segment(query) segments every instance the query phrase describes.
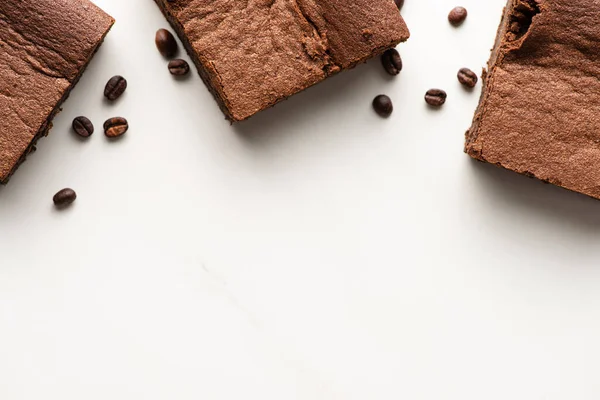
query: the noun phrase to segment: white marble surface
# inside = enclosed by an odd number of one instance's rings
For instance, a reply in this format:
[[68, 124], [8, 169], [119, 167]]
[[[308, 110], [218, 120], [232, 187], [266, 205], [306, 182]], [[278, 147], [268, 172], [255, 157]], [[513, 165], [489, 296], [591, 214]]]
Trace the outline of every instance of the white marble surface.
[[[463, 140], [477, 102], [479, 89], [469, 94], [456, 83], [456, 71], [465, 65], [477, 71], [486, 63], [505, 0], [463, 0], [471, 15], [460, 29], [450, 28], [445, 16], [455, 3], [449, 0], [407, 0], [403, 11], [413, 37], [400, 48], [406, 66], [400, 76], [390, 80], [375, 61], [329, 80], [238, 126], [229, 126], [198, 77], [175, 83], [153, 44], [154, 31], [168, 25], [151, 0], [97, 0], [118, 22], [56, 121], [50, 136], [0, 193], [0, 400], [241, 400], [371, 400], [375, 399], [448, 400], [595, 400], [600, 398], [600, 203], [469, 160], [462, 152]], [[69, 130], [71, 119], [85, 113], [100, 127], [105, 118], [119, 114], [128, 118], [132, 127], [123, 141], [109, 144], [100, 132], [88, 141], [76, 140]], [[115, 73], [129, 79], [129, 90], [114, 106], [102, 102], [103, 83]], [[69, 185], [80, 195], [74, 208], [56, 213], [51, 204], [52, 194]], [[379, 92], [391, 95], [397, 110], [388, 121], [376, 117], [369, 104]], [[449, 98], [443, 109], [431, 112], [423, 103], [423, 92], [432, 87], [446, 88]]]

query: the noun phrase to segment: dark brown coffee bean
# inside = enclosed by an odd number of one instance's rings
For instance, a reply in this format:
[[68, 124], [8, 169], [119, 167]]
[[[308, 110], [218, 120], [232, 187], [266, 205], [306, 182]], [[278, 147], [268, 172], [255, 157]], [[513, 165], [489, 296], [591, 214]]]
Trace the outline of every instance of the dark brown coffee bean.
[[63, 208], [71, 204], [76, 200], [77, 196], [75, 191], [69, 188], [65, 188], [56, 193], [53, 198], [53, 201], [56, 207]]
[[117, 75], [111, 78], [107, 83], [105, 87], [104, 94], [105, 97], [110, 100], [113, 101], [119, 98], [125, 91], [127, 87], [127, 83], [126, 79], [121, 76]]
[[471, 70], [467, 68], [463, 68], [461, 69], [460, 69], [457, 75], [459, 82], [463, 85], [467, 87], [471, 88], [475, 87], [478, 81], [478, 78], [476, 74]]
[[114, 138], [122, 136], [129, 128], [128, 123], [126, 119], [121, 117], [115, 117], [109, 119], [105, 121], [104, 126], [105, 135], [110, 138]]
[[445, 103], [447, 96], [446, 92], [442, 90], [438, 89], [431, 89], [426, 92], [425, 97], [425, 101], [430, 105], [436, 107], [442, 106]]
[[175, 56], [178, 50], [178, 46], [176, 41], [173, 35], [168, 30], [164, 29], [160, 29], [156, 32], [155, 41], [156, 45], [159, 51], [163, 56], [167, 58], [171, 58]]
[[74, 119], [72, 123], [72, 127], [75, 133], [82, 137], [87, 137], [91, 136], [94, 132], [94, 127], [91, 121], [87, 118], [83, 116], [79, 116]]
[[188, 74], [188, 73], [190, 69], [189, 64], [184, 60], [180, 59], [176, 59], [169, 62], [168, 67], [169, 70], [172, 75], [181, 76]]
[[398, 9], [401, 9], [402, 8], [404, 4], [404, 0], [395, 0], [395, 3]]
[[402, 60], [400, 55], [396, 49], [389, 49], [383, 54], [381, 58], [383, 66], [387, 73], [391, 75], [398, 75], [402, 69], [403, 63], [402, 65]]
[[392, 114], [393, 110], [393, 105], [391, 99], [386, 95], [378, 95], [373, 101], [372, 105], [376, 113], [383, 117], [388, 117]]
[[448, 19], [451, 24], [456, 26], [462, 24], [465, 20], [466, 19], [468, 14], [466, 9], [463, 7], [455, 7], [455, 8], [451, 10], [448, 16]]

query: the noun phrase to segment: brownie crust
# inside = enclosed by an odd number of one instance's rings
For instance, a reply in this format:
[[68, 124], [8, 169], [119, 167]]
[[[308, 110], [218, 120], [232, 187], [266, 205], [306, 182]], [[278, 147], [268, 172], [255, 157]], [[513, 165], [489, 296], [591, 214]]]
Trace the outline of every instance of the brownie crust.
[[510, 0], [505, 10], [484, 81], [482, 97], [471, 128], [467, 133], [465, 150], [471, 157], [593, 197], [600, 198], [600, 26], [600, 10], [595, 0]]
[[241, 121], [342, 70], [350, 68], [409, 38], [409, 32], [393, 0], [357, 0], [350, 2], [339, 0], [263, 0], [250, 2], [243, 0], [155, 0], [183, 43], [198, 69], [200, 75], [216, 99], [228, 119], [232, 121]]
[[113, 24], [115, 20], [87, 0], [19, 0], [19, 1], [0, 1], [0, 183], [5, 184], [18, 166], [33, 149], [37, 140], [46, 135], [51, 127], [51, 121], [70, 92]]

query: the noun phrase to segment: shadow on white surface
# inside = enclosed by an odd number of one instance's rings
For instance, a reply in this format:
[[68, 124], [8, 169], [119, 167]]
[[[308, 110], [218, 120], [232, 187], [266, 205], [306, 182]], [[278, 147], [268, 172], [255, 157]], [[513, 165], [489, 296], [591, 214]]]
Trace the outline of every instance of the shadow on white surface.
[[195, 68], [195, 67], [192, 63], [190, 66], [190, 70], [187, 74], [183, 75], [171, 75], [172, 80], [177, 84], [181, 84], [192, 79], [194, 77], [194, 73], [196, 73]]
[[[14, 204], [14, 202], [18, 201], [19, 197], [23, 196], [23, 193], [20, 193], [20, 191], [25, 189], [25, 186], [17, 183], [17, 181], [19, 178], [19, 170], [14, 174], [6, 185], [0, 185], [0, 208], [5, 201], [8, 204]], [[29, 179], [33, 179], [36, 177], [32, 175], [28, 178], [27, 174], [20, 174], [25, 176], [22, 180]], [[32, 155], [35, 156], [35, 154]]]
[[332, 114], [332, 110], [336, 110], [335, 104], [348, 97], [364, 97], [365, 107], [370, 110], [372, 98], [367, 90], [369, 78], [373, 79], [376, 74], [373, 69], [377, 70], [385, 79], [390, 78], [385, 72], [381, 73], [382, 69], [379, 64], [379, 59], [374, 59], [365, 64], [362, 64], [351, 70], [342, 72], [323, 81], [285, 100], [266, 110], [262, 111], [245, 121], [233, 124], [232, 129], [241, 139], [251, 146], [261, 147], [261, 145], [284, 140], [286, 136], [297, 133], [295, 126], [307, 126], [307, 120], [312, 121], [313, 130], [301, 132], [304, 136], [322, 135], [324, 131], [317, 129], [334, 119], [340, 119], [345, 118], [345, 113]]
[[567, 224], [575, 224], [591, 232], [600, 233], [600, 202], [587, 196], [548, 184], [542, 182], [536, 179], [526, 177], [510, 171], [488, 164], [472, 161], [470, 167], [470, 171], [476, 183], [477, 190], [483, 193], [484, 197], [492, 203], [502, 203], [511, 208], [517, 208], [519, 213], [530, 213], [551, 221], [560, 225]]

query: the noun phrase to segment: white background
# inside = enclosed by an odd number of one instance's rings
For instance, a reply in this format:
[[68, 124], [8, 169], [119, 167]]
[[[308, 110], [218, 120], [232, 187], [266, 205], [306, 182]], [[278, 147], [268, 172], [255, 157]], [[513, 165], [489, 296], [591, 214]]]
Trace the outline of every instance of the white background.
[[[168, 25], [151, 0], [97, 0], [118, 22], [55, 122], [52, 133], [0, 193], [0, 400], [198, 400], [327, 400], [420, 399], [501, 400], [600, 399], [600, 204], [587, 198], [470, 160], [463, 152], [463, 136], [470, 123], [481, 90], [465, 91], [456, 81], [456, 71], [465, 65], [479, 72], [488, 58], [505, 0], [463, 0], [471, 15], [461, 28], [452, 28], [445, 18], [455, 3], [449, 0], [407, 0], [403, 12], [413, 37], [399, 48], [406, 66], [398, 78], [387, 77], [377, 60], [337, 76], [235, 127], [227, 123], [198, 76], [175, 82], [154, 46], [154, 32]], [[121, 141], [108, 142], [101, 132], [102, 121], [117, 114], [129, 118], [131, 129]], [[103, 85], [113, 74], [122, 74], [130, 81], [126, 95], [113, 105], [103, 102]], [[98, 131], [89, 141], [78, 140], [69, 129], [73, 117], [84, 114], [92, 119]], [[80, 195], [74, 207], [60, 213], [53, 208], [51, 198], [61, 187], [73, 187]], [[395, 102], [395, 113], [387, 120], [377, 117], [370, 107], [373, 96], [386, 92]], [[433, 86], [448, 91], [448, 103], [440, 110], [427, 109], [422, 95]]]

